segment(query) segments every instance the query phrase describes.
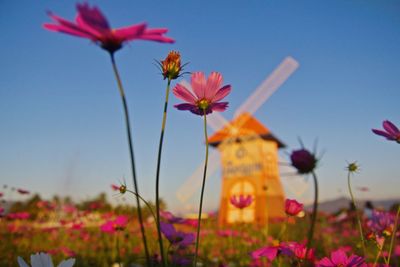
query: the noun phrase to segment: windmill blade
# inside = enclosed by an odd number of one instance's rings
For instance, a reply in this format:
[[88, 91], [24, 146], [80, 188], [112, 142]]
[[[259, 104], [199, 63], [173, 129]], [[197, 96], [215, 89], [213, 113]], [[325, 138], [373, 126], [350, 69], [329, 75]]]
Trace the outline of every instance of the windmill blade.
[[241, 114], [244, 113], [254, 114], [258, 109], [287, 79], [294, 71], [298, 68], [299, 64], [296, 60], [291, 57], [286, 57], [280, 65], [274, 70], [272, 74], [267, 77], [264, 81], [246, 101], [239, 107], [235, 113], [234, 118]]
[[[208, 115], [207, 116], [207, 124], [215, 131], [216, 131], [220, 129], [229, 123], [221, 114], [217, 112], [214, 112]], [[183, 80], [179, 83], [182, 85], [193, 92], [190, 83], [185, 80]]]
[[[181, 186], [178, 190], [176, 194], [178, 200], [184, 203], [201, 187], [203, 171], [204, 171], [204, 160], [195, 171]], [[210, 152], [207, 169], [207, 176], [210, 177], [218, 168], [220, 164], [219, 153], [215, 150]]]
[[301, 197], [309, 188], [311, 184], [307, 182], [302, 175], [299, 175], [295, 169], [285, 160], [280, 157], [279, 155], [279, 159], [280, 165], [279, 163], [280, 174], [281, 180], [284, 187], [297, 197]]

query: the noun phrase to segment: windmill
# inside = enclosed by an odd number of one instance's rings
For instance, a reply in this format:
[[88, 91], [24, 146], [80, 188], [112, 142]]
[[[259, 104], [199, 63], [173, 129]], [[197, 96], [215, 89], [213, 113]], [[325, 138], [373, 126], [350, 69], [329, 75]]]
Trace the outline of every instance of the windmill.
[[[257, 221], [265, 224], [268, 220], [268, 212], [263, 212], [267, 207], [266, 199], [277, 201], [278, 206], [282, 206], [274, 215], [283, 215], [283, 191], [279, 178], [277, 149], [285, 146], [265, 127], [252, 116], [265, 102], [287, 79], [299, 66], [298, 62], [291, 57], [286, 57], [282, 62], [263, 82], [235, 112], [232, 122], [227, 121], [220, 113], [212, 113], [207, 118], [207, 123], [216, 133], [209, 138], [210, 145], [217, 147], [220, 153], [215, 150], [210, 153], [208, 167], [208, 173], [210, 174], [216, 171], [220, 165], [220, 154], [223, 167], [223, 182], [220, 206], [220, 224], [242, 221], [248, 222]], [[203, 169], [203, 163], [196, 170], [182, 185], [175, 194], [180, 202], [186, 203], [201, 186], [201, 177]], [[250, 207], [240, 211], [231, 210], [229, 204], [229, 196], [236, 192], [240, 194], [248, 194], [255, 195], [255, 200]], [[296, 185], [296, 189], [292, 190], [295, 194], [306, 190], [305, 185]], [[185, 81], [181, 81], [185, 87], [190, 88], [190, 84]], [[266, 216], [259, 216], [261, 210]], [[271, 199], [271, 194], [277, 197]], [[237, 167], [232, 169], [232, 164]], [[254, 180], [254, 176], [260, 177]], [[240, 170], [235, 172], [231, 170]]]

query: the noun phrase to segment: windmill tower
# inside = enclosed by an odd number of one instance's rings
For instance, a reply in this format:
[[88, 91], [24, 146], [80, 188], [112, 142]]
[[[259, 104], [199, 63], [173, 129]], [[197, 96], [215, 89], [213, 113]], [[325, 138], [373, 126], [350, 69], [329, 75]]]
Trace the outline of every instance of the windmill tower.
[[[253, 117], [247, 113], [242, 113], [228, 125], [224, 127], [209, 138], [210, 145], [218, 148], [221, 155], [222, 173], [222, 187], [220, 200], [219, 219], [219, 224], [224, 225], [238, 222], [255, 223], [262, 225], [267, 224], [269, 218], [285, 217], [284, 208], [284, 192], [280, 181], [278, 167], [278, 149], [284, 147], [284, 144], [272, 134], [269, 130]], [[230, 197], [239, 195], [252, 196], [253, 202], [250, 206], [243, 209], [239, 209], [230, 204]]]
[[[214, 173], [219, 167], [221, 161], [223, 168], [223, 181], [220, 210], [228, 214], [230, 209], [228, 196], [235, 192], [247, 194], [247, 190], [257, 198], [248, 210], [244, 209], [243, 213], [233, 214], [229, 220], [225, 217], [220, 217], [220, 223], [224, 224], [233, 221], [243, 221], [263, 223], [267, 223], [268, 218], [279, 217], [283, 216], [283, 190], [279, 178], [279, 172], [289, 167], [281, 165], [278, 171], [278, 157], [277, 152], [279, 148], [284, 146], [272, 133], [252, 116], [267, 100], [289, 77], [299, 66], [298, 62], [291, 57], [286, 57], [282, 62], [262, 83], [235, 112], [233, 122], [229, 122], [219, 113], [215, 112], [207, 116], [207, 125], [217, 132], [208, 139], [212, 145], [218, 148], [219, 153], [215, 150], [210, 153], [208, 164], [208, 174]], [[183, 184], [176, 193], [177, 198], [189, 211], [194, 207], [188, 203], [191, 198], [200, 188], [204, 161]], [[294, 186], [290, 185], [296, 180], [284, 184], [293, 194], [302, 194], [307, 186], [298, 183]], [[242, 174], [229, 180], [237, 168]], [[239, 158], [242, 154], [242, 159], [234, 161], [236, 165], [229, 163], [231, 158]], [[180, 82], [187, 88], [192, 88], [188, 82]], [[250, 179], [254, 176], [260, 178]]]

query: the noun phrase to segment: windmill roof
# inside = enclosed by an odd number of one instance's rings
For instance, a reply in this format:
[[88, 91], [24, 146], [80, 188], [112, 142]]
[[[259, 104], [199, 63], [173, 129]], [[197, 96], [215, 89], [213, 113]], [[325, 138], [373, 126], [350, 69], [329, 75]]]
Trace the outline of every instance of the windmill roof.
[[239, 141], [244, 137], [260, 137], [265, 140], [269, 140], [277, 142], [279, 148], [286, 146], [271, 133], [269, 129], [262, 124], [256, 119], [248, 113], [242, 113], [229, 123], [224, 126], [224, 127], [213, 134], [208, 140], [210, 145], [214, 146], [218, 146], [221, 142], [227, 139], [234, 138]]

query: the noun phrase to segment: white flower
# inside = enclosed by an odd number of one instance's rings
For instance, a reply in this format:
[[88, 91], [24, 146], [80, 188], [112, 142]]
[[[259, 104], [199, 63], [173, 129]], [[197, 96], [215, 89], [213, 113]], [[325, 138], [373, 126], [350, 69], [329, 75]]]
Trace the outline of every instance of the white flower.
[[[36, 254], [32, 254], [30, 258], [31, 260], [31, 267], [55, 267], [54, 266], [52, 262], [51, 256], [45, 253], [38, 253]], [[75, 259], [71, 258], [72, 259], [65, 260], [60, 263], [57, 267], [71, 267], [75, 264]], [[21, 257], [16, 258], [20, 267], [30, 267]]]

